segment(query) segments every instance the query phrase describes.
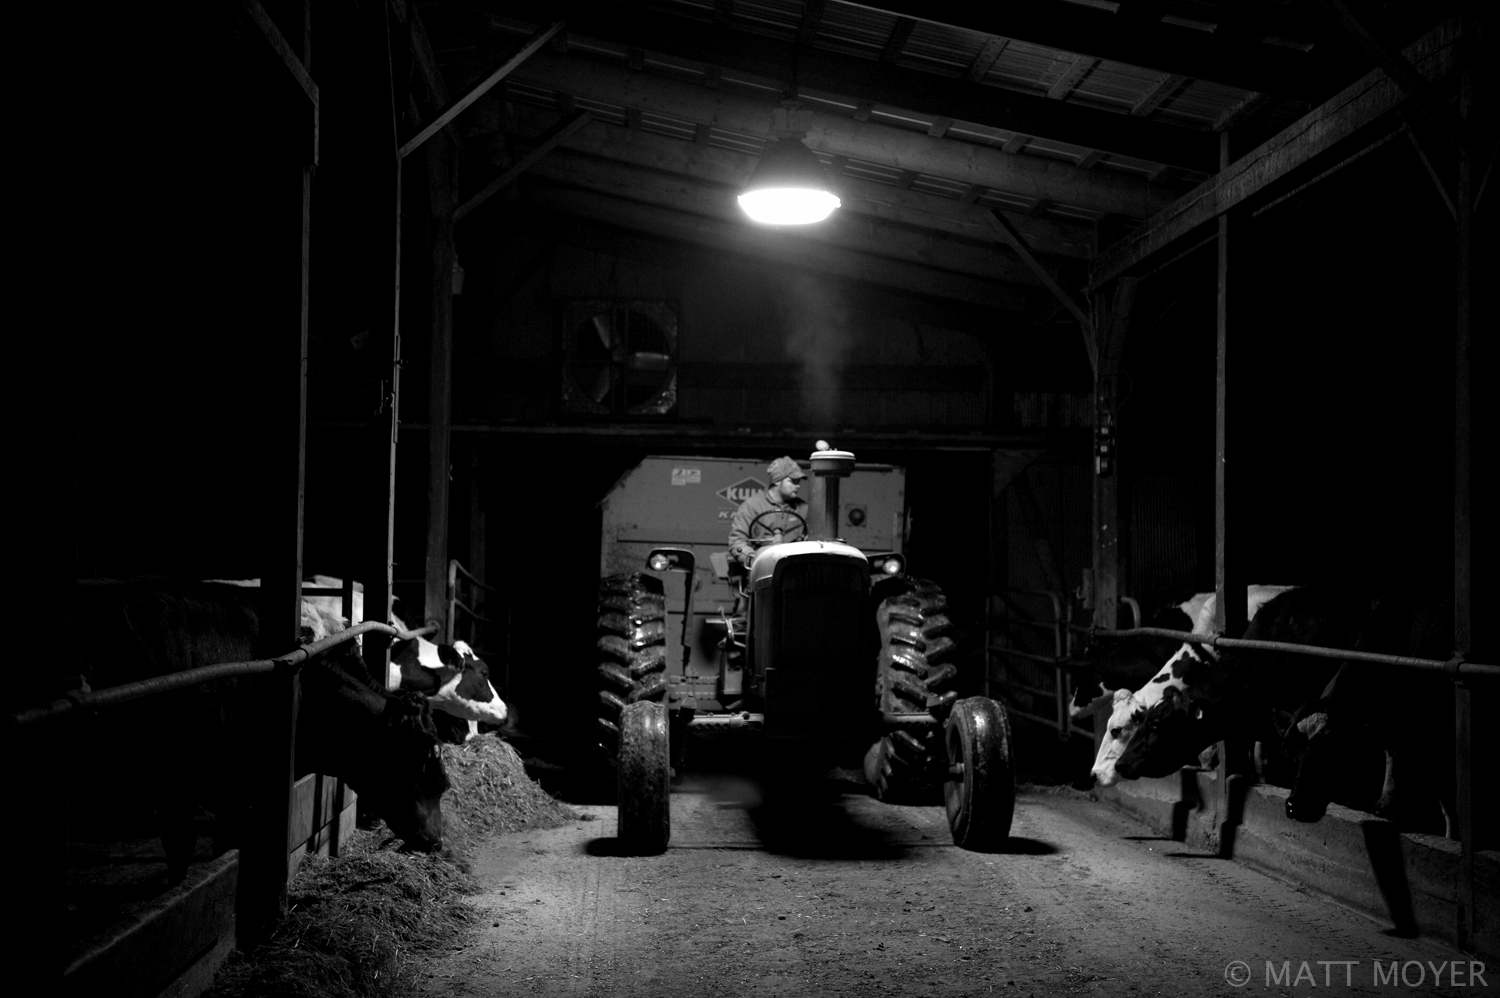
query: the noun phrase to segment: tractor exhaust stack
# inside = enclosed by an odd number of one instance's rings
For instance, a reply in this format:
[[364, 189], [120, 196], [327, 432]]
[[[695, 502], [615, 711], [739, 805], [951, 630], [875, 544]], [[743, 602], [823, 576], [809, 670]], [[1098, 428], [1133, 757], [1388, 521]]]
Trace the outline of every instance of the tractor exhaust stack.
[[824, 499], [823, 517], [818, 539], [827, 540], [836, 540], [840, 523], [840, 479], [848, 477], [853, 473], [855, 458], [852, 452], [832, 449], [826, 441], [819, 440], [810, 458], [813, 474], [822, 480]]

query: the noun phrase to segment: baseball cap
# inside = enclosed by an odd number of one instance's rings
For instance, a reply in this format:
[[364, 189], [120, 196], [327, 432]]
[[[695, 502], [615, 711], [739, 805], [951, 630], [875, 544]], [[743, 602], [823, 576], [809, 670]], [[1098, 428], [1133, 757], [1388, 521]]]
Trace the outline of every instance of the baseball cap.
[[794, 459], [788, 456], [784, 456], [774, 460], [769, 466], [767, 470], [771, 483], [775, 484], [788, 477], [798, 480], [806, 479], [806, 474]]

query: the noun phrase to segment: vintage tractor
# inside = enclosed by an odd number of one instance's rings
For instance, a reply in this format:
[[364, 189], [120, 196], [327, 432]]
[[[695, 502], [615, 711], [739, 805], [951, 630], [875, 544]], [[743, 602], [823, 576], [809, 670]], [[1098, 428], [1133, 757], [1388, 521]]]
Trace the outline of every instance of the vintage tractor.
[[[956, 845], [977, 850], [995, 850], [1007, 840], [1014, 808], [1014, 779], [1008, 718], [1002, 705], [984, 697], [958, 698], [946, 599], [938, 586], [907, 574], [903, 556], [904, 472], [891, 466], [856, 465], [853, 454], [820, 443], [810, 458], [814, 492], [804, 513], [752, 525], [751, 540], [759, 547], [748, 570], [732, 564], [723, 548], [734, 511], [745, 498], [766, 486], [754, 464], [715, 458], [648, 458], [619, 481], [604, 502], [603, 578], [599, 598], [598, 734], [601, 762], [616, 775], [621, 846], [638, 855], [663, 851], [670, 837], [670, 784], [673, 765], [681, 766], [688, 731], [719, 732], [758, 740], [759, 757], [777, 759], [776, 773], [818, 769], [844, 749], [864, 750], [864, 771], [878, 798], [895, 802], [944, 801]], [[663, 577], [682, 576], [681, 596], [667, 592]]]

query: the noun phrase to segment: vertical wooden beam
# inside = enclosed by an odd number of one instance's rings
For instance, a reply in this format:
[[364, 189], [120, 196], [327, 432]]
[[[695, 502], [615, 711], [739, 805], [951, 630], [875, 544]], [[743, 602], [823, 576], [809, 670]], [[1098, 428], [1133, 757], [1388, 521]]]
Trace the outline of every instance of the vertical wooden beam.
[[[268, 466], [264, 470], [266, 522], [269, 530], [261, 575], [261, 641], [270, 654], [285, 652], [299, 645], [304, 530], [310, 270], [311, 202], [315, 148], [301, 132], [314, 121], [294, 113], [278, 143], [292, 155], [274, 153], [270, 171], [285, 178], [286, 215], [274, 210], [267, 221], [288, 236], [283, 253], [269, 261], [276, 310], [285, 320], [274, 320], [267, 332], [266, 426]], [[256, 778], [249, 810], [250, 824], [242, 850], [236, 917], [240, 948], [245, 949], [264, 939], [285, 911], [289, 867], [287, 843], [295, 773], [295, 739], [300, 690], [295, 673], [270, 674], [261, 682], [264, 744], [256, 747]], [[302, 67], [310, 73], [311, 39], [306, 0], [298, 24]]]
[[[1456, 230], [1456, 255], [1454, 370], [1454, 655], [1467, 656], [1474, 649], [1473, 612], [1472, 422], [1473, 418], [1473, 280], [1474, 276], [1475, 152], [1472, 106], [1474, 99], [1473, 75], [1477, 47], [1473, 40], [1475, 24], [1469, 23], [1460, 42], [1458, 174], [1454, 203]], [[1470, 949], [1475, 907], [1475, 853], [1472, 691], [1461, 680], [1455, 684], [1456, 740], [1455, 746], [1456, 822], [1462, 850], [1457, 888], [1457, 941], [1460, 949]]]
[[[1228, 465], [1232, 457], [1233, 421], [1229, 406], [1233, 403], [1229, 362], [1229, 331], [1232, 304], [1230, 284], [1232, 279], [1230, 234], [1235, 221], [1228, 211], [1218, 215], [1217, 320], [1215, 507], [1215, 558], [1216, 624], [1221, 633], [1236, 637], [1242, 635], [1246, 623], [1247, 601], [1245, 596], [1247, 585], [1241, 547], [1236, 547], [1237, 512], [1231, 495], [1233, 478]], [[1230, 164], [1230, 132], [1220, 132], [1220, 171], [1224, 171]]]
[[428, 434], [429, 476], [424, 605], [425, 623], [438, 625], [441, 634], [449, 627], [447, 586], [451, 451], [453, 304], [455, 176], [452, 163], [456, 153], [442, 140], [427, 144], [429, 207], [428, 243], [430, 256], [429, 307], [430, 348]]
[[1094, 589], [1093, 623], [1097, 626], [1111, 628], [1117, 627], [1117, 613], [1127, 550], [1123, 535], [1122, 495], [1118, 442], [1119, 375], [1138, 283], [1135, 278], [1121, 278], [1101, 298], [1093, 328], [1097, 339], [1098, 368], [1095, 383], [1095, 425], [1096, 445], [1107, 439], [1110, 450], [1107, 466], [1104, 458], [1096, 456], [1094, 482], [1094, 542], [1093, 557]]
[[[380, 98], [390, 102], [389, 130], [380, 139], [389, 151], [390, 159], [374, 166], [377, 189], [383, 185], [388, 199], [380, 210], [376, 236], [386, 249], [375, 254], [379, 264], [374, 284], [386, 310], [388, 333], [377, 338], [375, 349], [384, 352], [386, 360], [378, 411], [371, 422], [372, 464], [375, 470], [372, 491], [370, 541], [365, 549], [369, 562], [364, 571], [366, 620], [388, 621], [390, 617], [394, 568], [395, 482], [399, 420], [401, 342], [402, 175], [398, 122], [408, 99], [396, 44], [389, 7], [379, 5], [376, 39], [384, 46], [380, 61], [385, 93]], [[372, 675], [385, 676], [390, 643], [389, 636], [376, 631], [364, 636], [364, 655]]]

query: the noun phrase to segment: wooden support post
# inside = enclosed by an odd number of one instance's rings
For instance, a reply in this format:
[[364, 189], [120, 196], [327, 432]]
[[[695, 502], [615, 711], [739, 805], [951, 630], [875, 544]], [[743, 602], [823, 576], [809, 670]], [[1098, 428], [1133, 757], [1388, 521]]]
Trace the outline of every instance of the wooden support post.
[[[285, 250], [269, 261], [273, 283], [269, 289], [279, 316], [267, 332], [267, 382], [265, 394], [268, 467], [262, 473], [268, 534], [261, 577], [261, 642], [274, 655], [299, 645], [304, 524], [311, 212], [314, 147], [302, 133], [308, 121], [295, 115], [282, 143], [297, 156], [284, 165], [274, 157], [269, 172], [286, 177], [286, 215], [275, 211], [267, 221], [286, 234]], [[275, 672], [260, 683], [263, 743], [257, 749], [247, 832], [242, 848], [236, 919], [241, 950], [264, 940], [284, 912], [289, 871], [287, 843], [295, 769], [295, 738], [300, 690], [296, 674]], [[310, 67], [310, 36], [305, 8], [299, 27], [302, 67]]]
[[445, 140], [428, 142], [426, 155], [429, 193], [428, 243], [430, 255], [430, 341], [428, 437], [429, 475], [424, 607], [424, 623], [438, 625], [440, 635], [450, 632], [447, 578], [451, 455], [452, 370], [454, 246], [453, 242], [455, 173], [452, 167], [455, 150], [450, 150]]
[[[1220, 633], [1236, 637], [1244, 632], [1247, 609], [1247, 585], [1240, 547], [1235, 546], [1236, 512], [1231, 494], [1233, 480], [1228, 466], [1232, 457], [1233, 425], [1229, 405], [1233, 402], [1228, 351], [1232, 301], [1230, 287], [1232, 278], [1230, 234], [1235, 221], [1227, 211], [1218, 216], [1216, 427], [1215, 494], [1215, 589], [1217, 593], [1215, 623]], [[1220, 132], [1220, 170], [1225, 171], [1230, 163], [1229, 132]]]
[[[1465, 656], [1474, 649], [1473, 610], [1472, 422], [1473, 418], [1473, 289], [1474, 267], [1475, 162], [1476, 146], [1472, 129], [1473, 77], [1478, 49], [1471, 30], [1465, 32], [1461, 43], [1460, 68], [1458, 171], [1455, 202], [1456, 252], [1454, 371], [1454, 655]], [[1470, 949], [1475, 907], [1475, 848], [1472, 692], [1461, 680], [1455, 684], [1455, 731], [1456, 821], [1461, 847], [1459, 879], [1457, 886], [1457, 941], [1461, 949]]]
[[[378, 37], [385, 43], [385, 59], [381, 61], [392, 115], [388, 139], [391, 158], [375, 170], [385, 174], [388, 200], [383, 210], [384, 232], [379, 234], [387, 249], [377, 274], [377, 294], [385, 301], [388, 334], [376, 340], [389, 365], [382, 380], [378, 412], [371, 423], [372, 463], [375, 469], [370, 540], [365, 549], [370, 560], [364, 571], [366, 619], [385, 622], [390, 620], [394, 566], [395, 482], [399, 420], [401, 353], [402, 161], [399, 150], [398, 122], [406, 102], [405, 76], [397, 62], [398, 52], [393, 43], [390, 9], [381, 5]], [[390, 643], [389, 636], [377, 631], [364, 635], [364, 656], [372, 675], [385, 676]]]
[[1138, 283], [1138, 279], [1126, 277], [1118, 280], [1112, 290], [1101, 296], [1098, 316], [1092, 325], [1097, 338], [1098, 369], [1095, 385], [1095, 428], [1096, 450], [1108, 449], [1108, 454], [1096, 453], [1094, 483], [1094, 546], [1093, 557], [1094, 591], [1093, 620], [1096, 626], [1111, 628], [1117, 627], [1117, 613], [1127, 550], [1123, 537], [1122, 493], [1118, 452], [1118, 433], [1119, 373]]

